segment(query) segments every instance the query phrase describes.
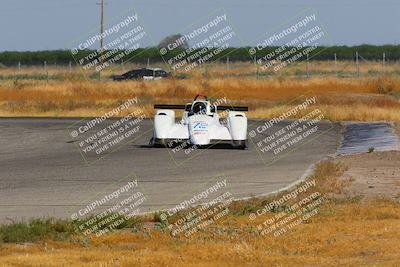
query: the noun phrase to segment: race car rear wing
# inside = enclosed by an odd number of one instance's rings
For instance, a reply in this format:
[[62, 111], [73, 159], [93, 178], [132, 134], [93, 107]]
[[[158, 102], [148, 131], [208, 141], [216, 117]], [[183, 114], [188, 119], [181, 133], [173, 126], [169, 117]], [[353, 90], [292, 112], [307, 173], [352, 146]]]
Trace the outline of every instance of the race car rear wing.
[[169, 104], [155, 104], [154, 107], [154, 109], [185, 109], [185, 105], [181, 105]]
[[217, 110], [222, 111], [226, 110], [235, 111], [248, 111], [248, 107], [244, 106], [217, 106]]
[[[154, 109], [178, 109], [187, 110], [188, 105], [184, 105], [166, 104], [155, 104], [154, 107]], [[217, 110], [222, 111], [226, 110], [235, 111], [248, 111], [248, 107], [242, 106], [217, 106]], [[189, 107], [189, 112], [190, 110], [190, 105]]]

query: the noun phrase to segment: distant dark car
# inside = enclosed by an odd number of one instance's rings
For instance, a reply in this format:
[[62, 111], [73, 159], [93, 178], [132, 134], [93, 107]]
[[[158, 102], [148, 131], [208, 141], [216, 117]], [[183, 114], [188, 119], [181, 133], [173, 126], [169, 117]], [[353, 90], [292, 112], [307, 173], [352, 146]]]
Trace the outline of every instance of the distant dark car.
[[121, 75], [118, 75], [112, 76], [113, 80], [116, 81], [129, 80], [136, 79], [153, 80], [157, 80], [162, 78], [166, 78], [172, 76], [167, 72], [159, 68], [143, 68], [141, 69], [137, 69], [129, 71]]

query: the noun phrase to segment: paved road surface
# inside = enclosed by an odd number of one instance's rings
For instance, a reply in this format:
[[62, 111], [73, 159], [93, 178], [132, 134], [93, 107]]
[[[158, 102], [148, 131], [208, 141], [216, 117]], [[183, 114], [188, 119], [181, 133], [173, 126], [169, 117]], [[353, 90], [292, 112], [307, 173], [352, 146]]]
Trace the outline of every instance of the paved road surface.
[[[249, 150], [233, 150], [223, 146], [217, 146], [209, 149], [167, 148], [150, 148], [146, 146], [151, 136], [152, 124], [150, 120], [141, 120], [139, 131], [131, 133], [128, 139], [121, 141], [118, 145], [105, 150], [98, 155], [83, 152], [79, 147], [79, 142], [84, 142], [93, 132], [87, 132], [74, 139], [69, 135], [73, 129], [78, 129], [77, 125], [83, 125], [77, 119], [3, 118], [0, 122], [0, 221], [10, 218], [19, 220], [42, 216], [68, 217], [80, 211], [92, 203], [99, 203], [109, 196], [107, 201], [90, 211], [95, 213], [122, 201], [136, 190], [144, 193], [146, 199], [140, 206], [140, 212], [168, 208], [189, 199], [226, 179], [226, 185], [222, 190], [229, 192], [238, 198], [264, 194], [283, 188], [301, 178], [310, 165], [327, 156], [335, 153], [340, 139], [341, 125], [324, 122], [317, 123], [317, 132], [304, 134], [304, 138], [288, 148], [271, 147], [272, 141], [263, 143], [262, 139], [271, 134], [281, 135], [281, 130], [293, 122], [287, 121], [275, 125], [251, 139]], [[264, 121], [250, 121], [249, 132], [257, 129], [261, 132]], [[130, 189], [126, 187], [127, 192], [117, 191], [122, 187], [137, 179], [139, 187]], [[110, 193], [119, 192], [119, 196], [110, 200]], [[97, 145], [91, 152], [102, 147]], [[110, 126], [114, 122], [107, 122]]]

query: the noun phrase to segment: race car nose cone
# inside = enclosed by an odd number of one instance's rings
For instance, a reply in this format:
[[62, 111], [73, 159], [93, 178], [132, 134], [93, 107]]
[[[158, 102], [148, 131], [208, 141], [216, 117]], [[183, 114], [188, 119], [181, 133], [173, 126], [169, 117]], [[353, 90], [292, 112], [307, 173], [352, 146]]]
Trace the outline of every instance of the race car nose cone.
[[190, 122], [189, 126], [190, 136], [190, 140], [192, 144], [201, 145], [206, 145], [210, 143], [208, 123], [200, 121], [192, 121], [194, 122]]

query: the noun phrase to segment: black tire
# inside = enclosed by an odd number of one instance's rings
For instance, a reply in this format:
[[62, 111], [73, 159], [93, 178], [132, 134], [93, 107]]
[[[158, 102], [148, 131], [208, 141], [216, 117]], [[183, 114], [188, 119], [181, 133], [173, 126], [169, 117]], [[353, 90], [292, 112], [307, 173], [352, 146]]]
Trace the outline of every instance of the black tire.
[[151, 146], [156, 147], [166, 147], [167, 145], [167, 140], [165, 139], [161, 139], [152, 137], [149, 143]]
[[233, 140], [233, 147], [244, 150], [248, 149], [247, 142], [247, 140]]

